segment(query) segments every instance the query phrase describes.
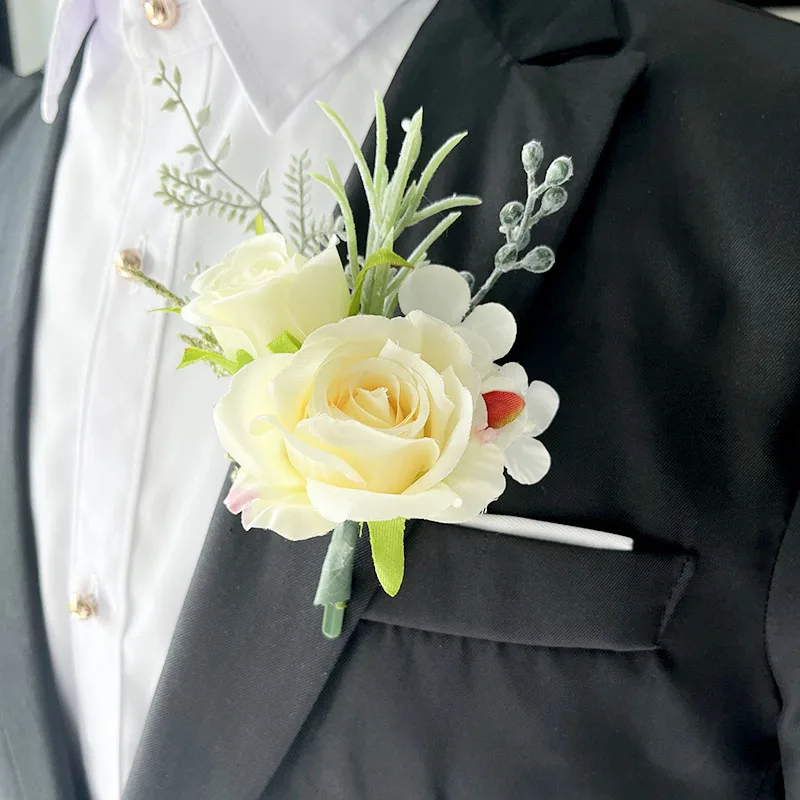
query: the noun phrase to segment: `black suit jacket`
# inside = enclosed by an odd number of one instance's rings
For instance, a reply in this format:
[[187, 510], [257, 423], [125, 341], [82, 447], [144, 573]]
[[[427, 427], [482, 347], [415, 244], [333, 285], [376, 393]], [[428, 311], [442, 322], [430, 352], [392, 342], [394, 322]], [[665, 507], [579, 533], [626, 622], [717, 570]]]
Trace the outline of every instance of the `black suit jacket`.
[[[490, 296], [513, 309], [521, 330], [511, 358], [559, 390], [562, 410], [545, 438], [554, 466], [541, 485], [510, 488], [490, 510], [612, 531], [634, 537], [634, 553], [603, 552], [416, 522], [408, 533], [406, 583], [395, 600], [380, 594], [364, 547], [358, 554], [354, 593], [341, 639], [324, 642], [311, 598], [327, 540], [290, 543], [267, 533], [243, 534], [238, 520], [219, 507], [173, 641], [124, 800], [778, 800], [800, 800], [800, 511], [795, 511], [800, 475], [800, 281], [797, 185], [800, 172], [800, 28], [739, 5], [701, 0], [441, 0], [412, 45], [386, 96], [391, 132], [420, 105], [425, 106], [425, 156], [449, 134], [465, 127], [471, 134], [438, 177], [430, 192], [474, 191], [485, 199], [438, 244], [435, 260], [486, 275], [499, 242], [496, 210], [525, 193], [518, 149], [529, 138], [541, 139], [549, 155], [572, 154], [576, 173], [567, 207], [535, 229], [539, 239], [557, 249], [557, 265], [546, 277], [504, 277]], [[0, 796], [17, 800], [85, 797], [54, 693], [35, 590], [35, 559], [25, 476], [28, 366], [39, 251], [59, 129], [44, 134], [32, 108], [36, 86], [4, 77], [0, 82], [0, 229], [0, 392], [0, 546], [0, 668]], [[367, 208], [351, 184], [353, 202], [362, 221]], [[28, 92], [19, 112], [5, 100]]]

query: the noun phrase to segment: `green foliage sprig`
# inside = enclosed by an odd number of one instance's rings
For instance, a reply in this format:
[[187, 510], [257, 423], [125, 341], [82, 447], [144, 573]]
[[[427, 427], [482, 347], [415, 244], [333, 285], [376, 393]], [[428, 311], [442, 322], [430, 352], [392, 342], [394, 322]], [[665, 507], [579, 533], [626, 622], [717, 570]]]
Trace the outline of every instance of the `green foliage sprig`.
[[[462, 214], [454, 209], [481, 204], [480, 198], [469, 195], [455, 195], [435, 201], [429, 201], [426, 196], [428, 186], [442, 163], [467, 134], [463, 132], [451, 137], [438, 149], [416, 179], [411, 178], [422, 147], [422, 109], [417, 111], [407, 125], [397, 164], [391, 176], [386, 163], [388, 136], [386, 114], [382, 98], [376, 94], [375, 100], [376, 120], [376, 151], [373, 169], [369, 168], [360, 146], [342, 119], [327, 105], [320, 103], [321, 108], [340, 132], [352, 154], [365, 191], [370, 214], [365, 253], [359, 257], [354, 216], [346, 195], [344, 184], [333, 163], [328, 159], [329, 175], [311, 174], [314, 178], [329, 188], [338, 203], [344, 223], [348, 254], [348, 269], [354, 281], [358, 280], [359, 273], [377, 252], [393, 252], [397, 240], [405, 230], [441, 213], [448, 212], [404, 261], [415, 267], [425, 262], [429, 249]], [[366, 313], [391, 315], [396, 307], [399, 288], [409, 270], [386, 263], [379, 265], [364, 278], [360, 309]]]
[[341, 217], [335, 217], [331, 214], [314, 217], [312, 209], [311, 198], [314, 186], [310, 171], [312, 162], [306, 149], [300, 156], [293, 155], [284, 176], [284, 188], [286, 192], [284, 200], [289, 208], [288, 212], [290, 240], [296, 250], [306, 256], [311, 257], [327, 247], [334, 236], [344, 237], [344, 223]]
[[[187, 218], [193, 215], [217, 213], [221, 217], [247, 225], [248, 229], [254, 228], [256, 215], [261, 214], [263, 220], [275, 231], [280, 232], [280, 228], [264, 205], [271, 192], [268, 171], [263, 171], [255, 192], [251, 192], [225, 171], [221, 165], [230, 152], [231, 144], [230, 137], [225, 137], [213, 157], [201, 133], [209, 123], [211, 116], [209, 105], [192, 115], [182, 95], [182, 75], [176, 66], [170, 81], [163, 61], [159, 60], [157, 74], [153, 81], [154, 86], [165, 86], [171, 94], [160, 108], [167, 112], [183, 111], [194, 140], [179, 150], [179, 154], [202, 156], [204, 165], [187, 171], [162, 163], [159, 172], [161, 187], [156, 196]], [[213, 185], [210, 179], [215, 177], [222, 179], [226, 188]]]

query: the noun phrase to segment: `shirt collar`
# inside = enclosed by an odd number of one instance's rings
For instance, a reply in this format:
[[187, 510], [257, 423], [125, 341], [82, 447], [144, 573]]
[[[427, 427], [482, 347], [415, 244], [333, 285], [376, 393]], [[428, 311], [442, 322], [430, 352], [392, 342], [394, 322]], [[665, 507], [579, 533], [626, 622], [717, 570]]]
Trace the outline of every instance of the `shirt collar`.
[[260, 0], [199, 0], [220, 46], [249, 99], [256, 114], [267, 131], [273, 132], [309, 94], [313, 88], [360, 46], [405, 0], [347, 0], [346, 4], [325, 0]]
[[182, 17], [173, 29], [162, 31], [151, 28], [145, 17], [140, 0], [123, 0], [121, 5], [107, 3], [103, 0], [60, 0], [49, 53], [42, 96], [42, 117], [49, 122], [55, 119], [60, 95], [74, 60], [89, 29], [95, 20], [112, 9], [122, 15], [121, 33], [128, 39], [128, 51], [147, 69], [153, 68], [158, 58], [216, 41], [232, 68], [261, 124], [270, 133], [275, 132], [318, 84], [357, 49], [403, 4], [406, 0], [347, 0], [346, 5], [325, 0], [185, 0], [180, 3]]

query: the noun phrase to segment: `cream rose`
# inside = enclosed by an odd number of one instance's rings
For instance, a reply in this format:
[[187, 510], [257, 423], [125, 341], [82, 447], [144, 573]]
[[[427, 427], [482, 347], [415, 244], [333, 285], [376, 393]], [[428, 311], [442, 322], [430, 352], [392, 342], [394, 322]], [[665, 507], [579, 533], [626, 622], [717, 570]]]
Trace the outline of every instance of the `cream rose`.
[[472, 363], [472, 350], [450, 326], [419, 311], [402, 318], [355, 316], [321, 328], [309, 336], [295, 355], [267, 355], [247, 365], [233, 377], [230, 389], [215, 410], [215, 421], [222, 444], [241, 467], [226, 502], [232, 513], [242, 513], [244, 528], [268, 528], [292, 540], [325, 534], [343, 520], [376, 521], [402, 517], [461, 523], [474, 517], [505, 490], [503, 449], [493, 443], [481, 444], [473, 429], [481, 392], [481, 376]]
[[286, 331], [301, 342], [316, 329], [341, 319], [347, 314], [350, 298], [342, 264], [333, 246], [309, 260], [298, 254], [290, 255], [283, 237], [275, 232], [250, 238], [227, 254], [221, 263], [208, 269], [195, 279], [191, 289], [198, 295], [182, 309], [182, 316], [190, 324], [211, 327], [227, 357], [235, 359], [237, 350], [245, 350], [256, 358], [269, 352], [267, 345]]

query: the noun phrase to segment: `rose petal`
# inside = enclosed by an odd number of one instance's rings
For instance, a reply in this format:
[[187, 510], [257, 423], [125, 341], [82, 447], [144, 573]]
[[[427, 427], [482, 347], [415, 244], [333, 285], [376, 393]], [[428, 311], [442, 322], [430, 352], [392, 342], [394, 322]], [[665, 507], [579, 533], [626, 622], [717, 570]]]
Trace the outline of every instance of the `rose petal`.
[[[213, 291], [197, 297], [183, 308], [181, 314], [184, 320], [195, 325], [207, 325], [216, 330], [230, 329], [243, 332], [253, 345], [247, 349], [255, 358], [271, 353], [266, 346], [285, 330], [293, 328], [291, 319], [288, 314], [289, 281], [276, 275], [242, 292], [227, 295], [223, 298], [215, 298]], [[226, 357], [234, 358], [236, 354], [225, 349]]]
[[237, 471], [236, 477], [224, 501], [226, 508], [234, 515], [239, 514], [259, 498], [259, 488], [258, 483], [246, 469], [240, 467]]
[[263, 482], [243, 468], [239, 468], [236, 478], [225, 501], [226, 506], [233, 514], [240, 513], [242, 525], [245, 530], [256, 528], [272, 530], [288, 539], [303, 539], [327, 533], [333, 527], [333, 523], [325, 519], [312, 508], [303, 482], [297, 488], [277, 487]]
[[[463, 455], [471, 435], [473, 423], [473, 400], [469, 391], [459, 383], [452, 370], [447, 370], [443, 376], [447, 395], [455, 406], [450, 415], [449, 428], [444, 437], [439, 439], [443, 444], [442, 451], [436, 463], [409, 488], [408, 492], [419, 492], [431, 489], [438, 483], [445, 480], [457, 466]], [[431, 415], [435, 413], [432, 408]]]
[[492, 361], [497, 361], [510, 351], [515, 341], [517, 333], [517, 325], [513, 314], [504, 306], [498, 303], [486, 303], [477, 306], [474, 311], [470, 313], [462, 323], [462, 328], [466, 328], [480, 335], [488, 343]]
[[306, 263], [293, 281], [289, 292], [288, 305], [295, 329], [300, 335], [301, 340], [320, 327], [340, 320], [347, 315], [350, 299], [349, 291], [341, 262], [335, 247], [330, 247]]
[[469, 444], [457, 466], [444, 483], [459, 495], [462, 501], [460, 506], [454, 505], [435, 516], [427, 517], [436, 521], [456, 523], [470, 520], [485, 510], [487, 506], [501, 495], [505, 489], [506, 482], [503, 473], [504, 460], [502, 449], [489, 442], [482, 445], [473, 439]]
[[309, 504], [307, 495], [303, 492], [298, 498], [305, 499], [305, 503], [291, 504], [284, 501], [292, 499], [291, 496], [285, 496], [283, 504], [267, 505], [255, 503], [242, 515], [242, 524], [245, 530], [256, 528], [270, 530], [290, 540], [301, 540], [323, 535], [330, 532], [334, 526], [332, 522], [321, 515]]
[[210, 324], [212, 331], [216, 337], [225, 355], [232, 360], [236, 360], [236, 355], [239, 350], [243, 350], [255, 358], [258, 358], [263, 352], [263, 348], [257, 347], [256, 343], [250, 339], [246, 332], [234, 327], [214, 324]]
[[[341, 368], [338, 364], [330, 363], [335, 361], [333, 354], [338, 351], [342, 353], [342, 364], [349, 363], [345, 357], [347, 345], [329, 338], [312, 338], [308, 338], [300, 350], [291, 356], [291, 363], [277, 375], [268, 388], [271, 405], [281, 425], [290, 430], [305, 416], [307, 405], [312, 398], [315, 385], [321, 370]], [[354, 353], [353, 360], [358, 356]]]
[[411, 373], [418, 376], [419, 386], [419, 391], [424, 392], [429, 399], [428, 417], [429, 435], [439, 441], [445, 439], [447, 423], [454, 411], [454, 399], [449, 396], [444, 378], [428, 363], [416, 354], [398, 347], [395, 343], [390, 341], [386, 343], [381, 353], [381, 357], [395, 362], [404, 367]]
[[267, 437], [253, 436], [251, 429], [252, 420], [271, 411], [267, 387], [274, 376], [286, 367], [293, 357], [284, 353], [258, 359], [247, 365], [233, 376], [229, 389], [214, 409], [214, 420], [221, 444], [234, 460], [253, 474], [259, 475], [266, 464], [272, 463], [275, 443]]
[[510, 476], [520, 484], [527, 485], [536, 483], [544, 478], [550, 468], [551, 460], [549, 453], [543, 444], [537, 439], [523, 435], [510, 444], [505, 451], [505, 465]]
[[277, 419], [273, 418], [272, 422], [281, 432], [284, 440], [287, 454], [290, 462], [300, 475], [307, 480], [313, 479], [322, 480], [337, 485], [347, 485], [360, 488], [366, 486], [366, 481], [362, 476], [352, 465], [336, 454], [322, 449], [291, 433], [280, 425]]
[[383, 494], [354, 489], [343, 488], [312, 480], [307, 483], [308, 494], [312, 504], [324, 517], [339, 522], [347, 520], [360, 521], [377, 521], [393, 519], [400, 517], [408, 519], [432, 519], [454, 505], [460, 505], [463, 501], [452, 489], [441, 483], [426, 491], [412, 494]]
[[397, 337], [391, 336], [393, 329], [393, 320], [381, 316], [360, 314], [355, 316], [343, 319], [330, 326], [325, 326], [319, 329], [309, 336], [306, 342], [308, 346], [323, 342], [332, 343], [337, 347], [347, 342], [357, 342], [362, 345], [366, 342], [373, 342]]
[[412, 311], [419, 310], [448, 324], [454, 326], [460, 323], [468, 309], [471, 298], [471, 291], [465, 278], [455, 270], [448, 267], [437, 265], [430, 265], [416, 269], [407, 277], [401, 286], [399, 294], [399, 301], [401, 309], [406, 316]]
[[533, 381], [525, 394], [525, 398], [528, 421], [525, 431], [534, 436], [538, 436], [546, 430], [553, 420], [559, 408], [560, 398], [556, 391], [549, 385], [541, 381]]
[[[427, 472], [439, 457], [439, 445], [431, 438], [410, 439], [398, 437], [380, 430], [370, 428], [354, 420], [343, 420], [321, 415], [301, 421], [295, 430], [295, 436], [310, 445], [338, 457], [349, 465], [361, 476], [365, 477], [364, 489], [375, 493], [397, 494], [402, 493], [412, 484], [419, 474]], [[306, 477], [322, 479], [320, 475], [313, 474]]]

